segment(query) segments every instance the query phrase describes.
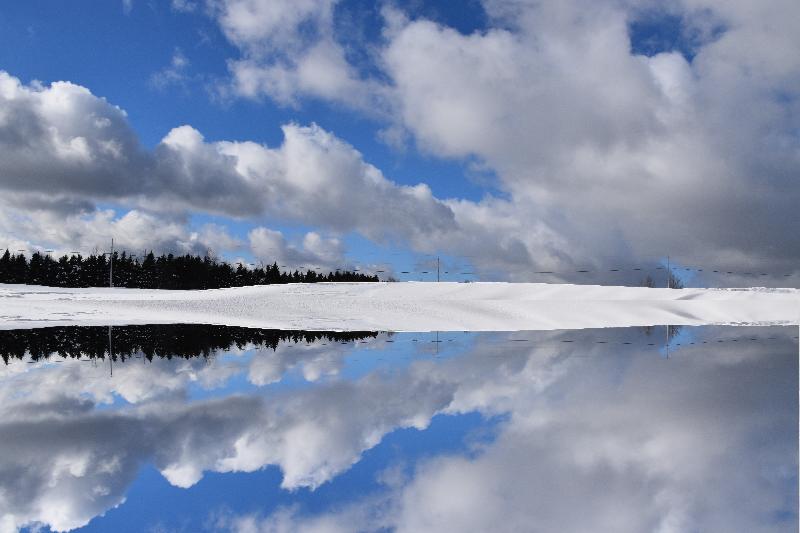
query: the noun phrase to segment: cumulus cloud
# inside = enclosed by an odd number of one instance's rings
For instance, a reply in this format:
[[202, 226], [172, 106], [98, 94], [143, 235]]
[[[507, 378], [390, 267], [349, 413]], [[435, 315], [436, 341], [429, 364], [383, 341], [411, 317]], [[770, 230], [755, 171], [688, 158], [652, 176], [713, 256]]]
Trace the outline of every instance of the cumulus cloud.
[[186, 221], [179, 218], [160, 216], [137, 210], [131, 210], [121, 215], [110, 209], [67, 215], [47, 210], [16, 209], [8, 206], [0, 215], [0, 247], [12, 250], [25, 249], [30, 252], [52, 246], [56, 254], [79, 252], [84, 255], [99, 251], [108, 251], [112, 236], [118, 249], [136, 253], [151, 251], [158, 253], [189, 253], [203, 255], [209, 251], [229, 251], [242, 247], [244, 243], [233, 237], [221, 226], [210, 224], [203, 225], [197, 231], [190, 229]]
[[354, 230], [374, 240], [407, 239], [455, 227], [453, 213], [444, 203], [434, 197], [429, 187], [423, 184], [412, 186], [400, 186], [387, 179], [376, 167], [364, 162], [360, 153], [333, 135], [316, 126], [304, 127], [291, 124], [283, 127], [284, 141], [280, 148], [272, 150], [251, 142], [190, 145], [175, 144], [174, 149], [179, 154], [202, 149], [216, 160], [231, 165], [245, 182], [262, 184], [260, 206], [266, 213], [329, 228], [341, 232]]
[[146, 159], [139, 146], [138, 140], [128, 125], [124, 111], [91, 94], [88, 89], [66, 82], [56, 82], [47, 88], [36, 82], [26, 87], [17, 79], [4, 72], [0, 72], [0, 148], [2, 155], [2, 187], [10, 191], [46, 191], [51, 194], [66, 194], [107, 197], [132, 193], [146, 179], [146, 175], [134, 176], [131, 171], [136, 167], [147, 168]]
[[284, 105], [297, 106], [299, 97], [313, 97], [336, 101], [365, 111], [374, 112], [383, 92], [381, 85], [360, 75], [357, 69], [348, 60], [344, 46], [337, 40], [334, 30], [334, 10], [339, 0], [268, 1], [256, 0], [210, 0], [208, 4], [209, 10], [228, 39], [241, 50], [241, 57], [229, 62], [233, 82], [231, 89], [235, 95], [256, 99], [265, 95]]
[[[241, 55], [229, 61], [235, 93], [299, 106], [307, 96], [373, 113], [390, 143], [410, 139], [422, 153], [460, 161], [476, 161], [494, 174], [500, 195], [473, 201], [435, 198], [425, 184], [407, 188], [389, 180], [354, 148], [317, 126], [284, 125], [284, 142], [274, 148], [251, 142], [209, 141], [188, 124], [171, 130], [153, 151], [141, 148], [122, 111], [82, 87], [65, 82], [24, 85], [6, 73], [0, 76], [0, 173], [3, 188], [22, 202], [78, 211], [99, 200], [114, 200], [153, 210], [203, 211], [241, 218], [269, 215], [337, 234], [355, 231], [375, 241], [404, 243], [419, 251], [469, 256], [477, 271], [487, 276], [529, 281], [533, 270], [562, 272], [560, 279], [575, 280], [576, 269], [645, 266], [667, 255], [682, 263], [713, 269], [763, 271], [780, 275], [795, 271], [800, 249], [786, 228], [800, 225], [796, 176], [800, 174], [798, 130], [800, 79], [797, 32], [788, 23], [798, 6], [789, 0], [762, 1], [757, 8], [712, 0], [678, 0], [658, 5], [648, 2], [541, 2], [486, 0], [487, 27], [469, 34], [392, 7], [384, 7], [382, 35], [376, 43], [345, 42], [337, 25], [337, 1], [209, 0], [202, 5]], [[678, 21], [686, 47], [655, 49], [650, 57], [635, 52], [630, 25], [666, 16]], [[354, 47], [368, 66], [361, 69], [349, 51]], [[178, 11], [201, 4], [176, 1]]]
[[[774, 113], [779, 108], [789, 111], [796, 105], [790, 100], [782, 106], [766, 88], [797, 95], [800, 90], [797, 59], [755, 60], [743, 49], [755, 40], [756, 27], [726, 32], [720, 39], [702, 45], [692, 63], [673, 50], [650, 57], [632, 55], [627, 23], [633, 15], [616, 3], [530, 3], [492, 2], [489, 7], [511, 27], [466, 35], [425, 20], [399, 23], [384, 53], [387, 69], [395, 83], [401, 122], [414, 134], [420, 148], [445, 157], [479, 156], [495, 169], [518, 209], [519, 221], [541, 221], [556, 229], [564, 240], [563, 253], [572, 264], [608, 250], [633, 257], [658, 257], [670, 253], [703, 263], [758, 263], [787, 266], [800, 251], [785, 239], [784, 227], [796, 225], [798, 190], [791, 176], [797, 175], [797, 139], [789, 140], [794, 126]], [[786, 16], [785, 10], [761, 10], [767, 21]], [[779, 40], [797, 43], [796, 36], [778, 25]], [[750, 65], [759, 71], [756, 80], [742, 74]], [[745, 26], [761, 23], [741, 17], [736, 23]], [[720, 49], [733, 42], [737, 51]], [[777, 140], [765, 145], [764, 134]], [[735, 109], [747, 108], [746, 117]]]
[[[510, 201], [463, 205], [464, 215], [483, 209], [484, 244], [489, 246], [499, 237], [507, 242], [499, 254], [483, 253], [477, 268], [489, 273], [496, 265], [512, 279], [529, 279], [531, 268], [562, 271], [621, 262], [635, 264], [669, 255], [701, 266], [792, 271], [800, 250], [784, 229], [798, 225], [800, 146], [797, 139], [800, 72], [797, 32], [786, 22], [800, 15], [797, 4], [786, 0], [761, 1], [758, 7], [714, 0], [675, 0], [667, 3], [637, 2], [541, 2], [490, 0], [483, 2], [489, 27], [468, 34], [393, 7], [384, 7], [383, 41], [367, 45], [373, 77], [354, 76], [355, 64], [341, 51], [331, 2], [324, 2], [315, 13], [263, 1], [231, 2], [224, 2], [216, 17], [227, 36], [244, 54], [230, 65], [235, 86], [244, 97], [263, 94], [285, 103], [311, 96], [356, 108], [369, 98], [387, 124], [383, 132], [394, 143], [409, 133], [420, 151], [444, 158], [478, 159], [498, 175], [498, 186]], [[634, 52], [630, 26], [641, 19], [658, 21], [660, 17], [679, 21], [678, 38], [687, 41], [686, 50], [665, 48], [648, 57]], [[466, 232], [456, 232], [442, 240], [428, 239], [421, 246], [465, 254], [470, 249], [456, 244]], [[254, 20], [226, 15], [225, 9], [244, 8], [268, 21], [260, 31], [253, 30]], [[299, 29], [309, 16], [318, 30], [309, 37]], [[271, 26], [277, 20], [287, 21], [279, 32]]]
[[200, 132], [188, 125], [172, 129], [152, 152], [142, 149], [122, 110], [91, 94], [87, 89], [67, 82], [57, 82], [47, 87], [37, 84], [26, 86], [4, 72], [0, 75], [0, 186], [20, 202], [42, 208], [45, 201], [62, 211], [90, 209], [93, 201], [110, 200], [131, 204], [151, 211], [174, 212], [201, 211], [237, 217], [272, 216], [340, 232], [357, 231], [374, 240], [410, 240], [455, 227], [453, 211], [434, 196], [426, 185], [402, 186], [390, 181], [375, 167], [367, 163], [356, 149], [317, 126], [284, 125], [284, 143], [274, 149], [254, 142], [207, 142]]
[[301, 266], [309, 268], [323, 268], [331, 270], [342, 267], [345, 263], [344, 254], [344, 246], [338, 238], [324, 238], [316, 232], [310, 232], [305, 235], [300, 246], [293, 245], [288, 242], [280, 231], [272, 230], [262, 227], [258, 227], [249, 232], [250, 249], [256, 258], [265, 261], [274, 261], [290, 269], [296, 268]]
[[306, 38], [312, 40], [317, 38], [315, 33], [327, 33], [332, 17], [332, 13], [336, 0], [303, 0], [297, 1], [281, 0], [270, 2], [265, 2], [258, 0], [221, 0], [209, 3], [215, 10], [221, 28], [231, 41], [258, 54], [266, 54], [272, 52], [280, 52], [287, 53], [303, 46], [302, 26], [307, 23], [311, 27]]

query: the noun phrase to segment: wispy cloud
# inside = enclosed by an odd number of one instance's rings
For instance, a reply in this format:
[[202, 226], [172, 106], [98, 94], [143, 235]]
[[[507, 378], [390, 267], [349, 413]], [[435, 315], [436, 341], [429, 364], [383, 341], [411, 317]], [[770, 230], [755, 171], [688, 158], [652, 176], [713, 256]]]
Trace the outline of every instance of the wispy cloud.
[[176, 86], [185, 90], [189, 81], [188, 70], [190, 66], [190, 62], [180, 48], [175, 48], [169, 65], [151, 75], [149, 82], [152, 87], [159, 90], [165, 90], [171, 87]]

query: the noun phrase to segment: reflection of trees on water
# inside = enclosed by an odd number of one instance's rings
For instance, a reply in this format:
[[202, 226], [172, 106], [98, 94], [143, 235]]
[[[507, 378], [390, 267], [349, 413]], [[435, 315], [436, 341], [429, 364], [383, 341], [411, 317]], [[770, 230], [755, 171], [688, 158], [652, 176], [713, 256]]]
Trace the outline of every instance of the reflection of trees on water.
[[0, 355], [6, 364], [13, 359], [23, 360], [27, 352], [33, 361], [45, 359], [55, 355], [65, 358], [106, 358], [111, 350], [112, 360], [124, 360], [140, 353], [150, 360], [156, 357], [169, 359], [174, 358], [210, 357], [217, 350], [236, 348], [242, 349], [250, 345], [275, 349], [282, 342], [306, 343], [323, 342], [348, 342], [377, 336], [377, 332], [334, 332], [257, 329], [216, 325], [178, 324], [136, 325], [107, 327], [103, 326], [66, 326], [19, 330], [0, 330]]

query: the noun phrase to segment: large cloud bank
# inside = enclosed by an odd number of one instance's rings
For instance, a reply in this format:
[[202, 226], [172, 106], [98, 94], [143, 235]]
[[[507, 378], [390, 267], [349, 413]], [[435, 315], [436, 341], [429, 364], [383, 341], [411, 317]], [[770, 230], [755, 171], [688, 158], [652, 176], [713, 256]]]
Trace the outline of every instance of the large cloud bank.
[[[257, 219], [264, 216], [321, 227], [328, 232], [356, 231], [378, 241], [418, 241], [427, 235], [455, 227], [454, 215], [448, 207], [433, 197], [427, 186], [406, 187], [395, 184], [366, 162], [355, 149], [316, 126], [285, 125], [283, 145], [273, 148], [250, 142], [206, 142], [198, 131], [186, 125], [171, 130], [153, 151], [142, 149], [123, 112], [85, 88], [66, 82], [27, 86], [5, 72], [0, 72], [0, 187], [4, 192], [0, 229], [6, 245], [32, 247], [31, 242], [55, 243], [63, 250], [90, 251], [115, 235], [118, 245], [133, 250], [149, 249], [188, 252], [242, 248], [244, 244], [228, 234], [224, 228], [211, 225], [194, 232], [187, 227], [184, 213], [198, 212]], [[280, 232], [257, 226], [249, 233], [250, 248], [256, 258], [285, 261], [295, 265], [343, 266], [340, 241], [309, 231], [300, 245], [290, 245]], [[94, 210], [97, 202], [114, 202], [135, 208], [118, 218], [113, 210]]]
[[[482, 2], [487, 25], [469, 34], [388, 5], [380, 12], [381, 35], [369, 43], [343, 21], [346, 5], [336, 1], [209, 0], [172, 2], [176, 11], [212, 18], [240, 55], [230, 59], [227, 95], [301, 106], [310, 99], [347, 109], [379, 125], [383, 139], [409, 139], [415, 150], [438, 157], [473, 162], [494, 174], [500, 195], [473, 201], [435, 198], [426, 185], [408, 186], [392, 182], [354, 147], [315, 125], [284, 124], [282, 145], [271, 147], [247, 141], [208, 141], [191, 125], [177, 126], [152, 150], [142, 149], [122, 110], [72, 82], [24, 85], [10, 74], [0, 73], [0, 184], [5, 204], [38, 212], [89, 213], [96, 202], [114, 202], [167, 217], [195, 211], [251, 220], [265, 216], [311, 227], [333, 241], [352, 231], [378, 242], [400, 243], [422, 252], [438, 251], [468, 257], [482, 273], [528, 280], [533, 269], [572, 272], [576, 269], [645, 263], [669, 255], [684, 263], [736, 270], [762, 270], [782, 274], [795, 270], [800, 248], [790, 228], [799, 227], [800, 173], [800, 38], [791, 22], [800, 16], [798, 3], [786, 0], [753, 3], [683, 0], [664, 3], [572, 0], [539, 2], [496, 0]], [[677, 19], [676, 40], [684, 43], [640, 53], [630, 35], [638, 22]]]
[[[498, 234], [513, 244], [500, 251], [507, 270], [520, 274], [517, 263], [555, 269], [580, 264], [610, 264], [613, 260], [661, 257], [670, 253], [686, 262], [792, 269], [800, 251], [788, 228], [799, 226], [800, 140], [797, 135], [800, 113], [800, 38], [790, 22], [800, 15], [797, 2], [778, 0], [757, 3], [704, 0], [653, 2], [524, 1], [488, 0], [483, 3], [489, 25], [470, 34], [388, 7], [383, 10], [383, 41], [370, 50], [381, 78], [369, 77], [356, 61], [342, 65], [341, 60], [354, 45], [344, 32], [336, 33], [335, 11], [329, 1], [317, 2], [317, 9], [293, 10], [293, 23], [276, 27], [275, 13], [258, 0], [220, 0], [215, 14], [224, 32], [242, 52], [242, 58], [231, 63], [232, 87], [243, 97], [267, 96], [279, 102], [318, 97], [359, 109], [367, 92], [380, 104], [389, 131], [410, 133], [418, 150], [448, 158], [478, 158], [494, 171], [510, 202], [453, 205], [458, 217], [479, 222], [482, 245]], [[638, 21], [679, 20], [676, 39], [684, 45], [667, 47], [650, 56], [635, 52], [630, 30]], [[474, 251], [454, 236], [434, 244], [465, 254]], [[331, 59], [319, 67], [318, 46], [331, 51]], [[301, 22], [309, 20], [322, 31], [303, 33]], [[323, 81], [307, 79], [308, 72], [329, 73]], [[245, 30], [253, 25], [262, 30], [256, 35]], [[281, 52], [276, 53], [275, 42], [286, 43]], [[247, 22], [233, 15], [248, 12]]]

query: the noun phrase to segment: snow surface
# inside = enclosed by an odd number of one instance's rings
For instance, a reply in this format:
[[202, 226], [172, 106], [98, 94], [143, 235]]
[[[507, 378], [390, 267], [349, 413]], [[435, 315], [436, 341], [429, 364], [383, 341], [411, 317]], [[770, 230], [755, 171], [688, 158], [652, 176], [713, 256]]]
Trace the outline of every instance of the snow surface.
[[508, 283], [399, 282], [395, 283], [331, 283], [272, 285], [198, 291], [179, 291], [107, 288], [68, 289], [23, 285], [0, 284], [0, 330], [61, 325], [108, 325], [174, 323], [201, 323], [277, 329], [332, 330], [451, 331], [499, 331], [573, 329], [671, 324], [678, 325], [730, 324], [737, 325], [800, 324], [800, 292], [796, 289], [676, 289], [533, 283]]

